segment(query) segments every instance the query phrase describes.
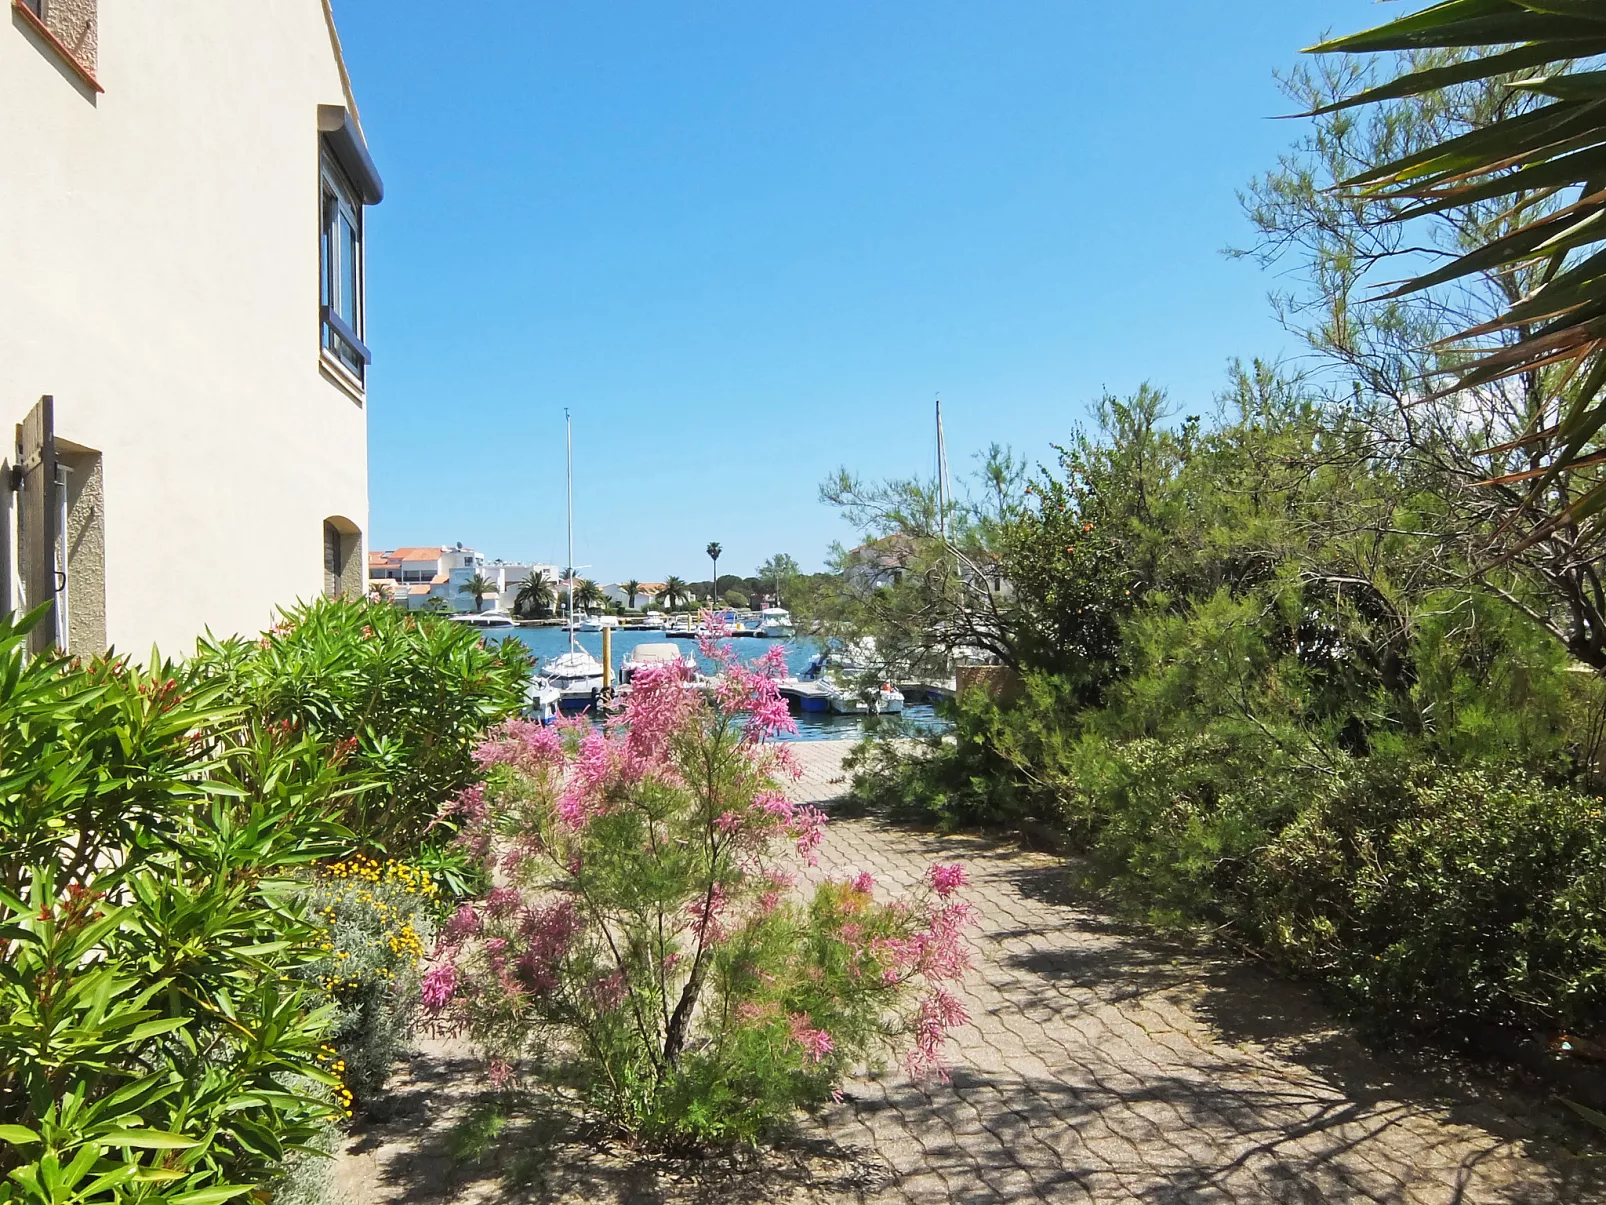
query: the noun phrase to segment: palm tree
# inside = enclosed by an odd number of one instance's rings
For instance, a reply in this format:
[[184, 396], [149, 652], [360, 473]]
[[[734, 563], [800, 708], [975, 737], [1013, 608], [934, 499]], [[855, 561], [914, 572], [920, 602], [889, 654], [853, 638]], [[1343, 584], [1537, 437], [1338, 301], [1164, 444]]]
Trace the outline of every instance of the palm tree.
[[475, 604], [475, 611], [479, 613], [482, 609], [484, 595], [495, 595], [499, 593], [497, 586], [482, 575], [476, 574], [459, 586], [459, 593], [469, 593], [473, 595]]
[[717, 602], [719, 594], [717, 564], [722, 552], [722, 545], [717, 542], [710, 542], [705, 549], [706, 553], [711, 559], [713, 563], [713, 580], [710, 595], [711, 605], [717, 606]]
[[588, 611], [595, 606], [605, 605], [606, 597], [598, 585], [590, 579], [578, 579], [576, 582], [574, 596], [576, 606]]
[[623, 588], [627, 594], [629, 607], [633, 610], [635, 609], [637, 595], [640, 593], [640, 583], [633, 579], [623, 583]]
[[[1324, 112], [1517, 74], [1515, 93], [1527, 97], [1490, 124], [1427, 147], [1342, 182], [1361, 196], [1395, 203], [1389, 221], [1407, 220], [1454, 205], [1480, 202], [1513, 214], [1510, 223], [1427, 273], [1400, 284], [1387, 298], [1431, 287], [1494, 268], [1532, 270], [1536, 283], [1514, 298], [1498, 318], [1443, 342], [1471, 344], [1446, 370], [1445, 393], [1563, 365], [1569, 396], [1561, 411], [1531, 413], [1524, 436], [1491, 452], [1522, 448], [1532, 466], [1484, 484], [1510, 486], [1522, 482], [1539, 524], [1527, 537], [1533, 543], [1567, 522], [1595, 521], [1606, 504], [1606, 481], [1585, 480], [1558, 499], [1545, 494], [1558, 481], [1567, 487], [1574, 472], [1604, 459], [1593, 440], [1606, 421], [1606, 343], [1600, 339], [1600, 315], [1606, 303], [1606, 277], [1598, 268], [1606, 194], [1600, 187], [1598, 161], [1606, 139], [1606, 116], [1600, 107], [1601, 77], [1593, 56], [1606, 37], [1606, 13], [1599, 4], [1547, 4], [1532, 0], [1483, 0], [1477, 3], [1441, 3], [1366, 32], [1325, 42], [1313, 51], [1355, 53], [1449, 51], [1451, 58], [1406, 60], [1399, 76], [1318, 110]], [[1567, 204], [1511, 206], [1527, 190], [1562, 194]]]
[[671, 575], [666, 578], [660, 596], [666, 605], [672, 610], [680, 603], [686, 600], [689, 595], [687, 584], [677, 576]]
[[554, 587], [542, 570], [532, 570], [528, 577], [519, 585], [514, 604], [514, 610], [523, 615], [531, 615], [536, 618], [545, 618], [549, 612], [554, 596]]

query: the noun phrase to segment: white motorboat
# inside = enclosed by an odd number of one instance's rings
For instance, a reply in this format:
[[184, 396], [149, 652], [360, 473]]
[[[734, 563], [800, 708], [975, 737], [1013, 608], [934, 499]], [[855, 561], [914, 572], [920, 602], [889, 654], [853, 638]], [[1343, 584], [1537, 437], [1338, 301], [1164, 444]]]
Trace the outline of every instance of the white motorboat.
[[759, 612], [758, 631], [761, 636], [775, 638], [791, 638], [795, 633], [795, 627], [789, 612], [785, 608], [773, 607], [764, 609]]
[[527, 688], [524, 709], [525, 716], [545, 724], [551, 724], [559, 715], [562, 693], [546, 676], [533, 676]]
[[697, 671], [697, 662], [691, 654], [682, 652], [678, 646], [667, 642], [650, 642], [637, 645], [620, 665], [620, 682], [629, 685], [635, 673], [644, 668], [678, 663], [693, 674]]
[[542, 674], [559, 695], [558, 706], [565, 711], [583, 710], [596, 704], [603, 686], [603, 665], [582, 649], [575, 648], [552, 659], [542, 666]]
[[600, 632], [604, 626], [601, 620], [588, 614], [582, 617], [576, 625], [577, 630], [587, 632]]
[[905, 700], [901, 692], [889, 683], [883, 683], [878, 688], [857, 692], [837, 686], [829, 696], [831, 710], [837, 714], [861, 715], [868, 714], [899, 714], [904, 710]]
[[514, 626], [513, 619], [508, 613], [494, 609], [490, 611], [456, 614], [449, 616], [450, 621], [478, 629], [509, 628]]

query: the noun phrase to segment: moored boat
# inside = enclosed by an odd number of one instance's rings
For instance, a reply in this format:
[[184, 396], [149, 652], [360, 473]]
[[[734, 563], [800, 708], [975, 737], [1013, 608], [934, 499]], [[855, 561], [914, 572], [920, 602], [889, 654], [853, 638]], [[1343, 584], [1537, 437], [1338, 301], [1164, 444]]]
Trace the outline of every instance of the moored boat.
[[561, 692], [546, 676], [533, 676], [526, 690], [524, 713], [528, 718], [537, 720], [543, 724], [551, 724], [559, 714], [561, 699]]
[[620, 680], [622, 684], [629, 685], [635, 674], [642, 669], [670, 664], [678, 664], [694, 675], [697, 669], [696, 659], [690, 654], [682, 652], [678, 646], [667, 642], [648, 642], [637, 645], [620, 665]]
[[758, 631], [761, 636], [773, 638], [791, 638], [795, 633], [795, 627], [788, 610], [778, 607], [764, 608], [759, 612]]
[[586, 651], [576, 648], [550, 660], [542, 668], [542, 674], [559, 693], [558, 706], [565, 711], [583, 710], [597, 704], [603, 685], [603, 666]]

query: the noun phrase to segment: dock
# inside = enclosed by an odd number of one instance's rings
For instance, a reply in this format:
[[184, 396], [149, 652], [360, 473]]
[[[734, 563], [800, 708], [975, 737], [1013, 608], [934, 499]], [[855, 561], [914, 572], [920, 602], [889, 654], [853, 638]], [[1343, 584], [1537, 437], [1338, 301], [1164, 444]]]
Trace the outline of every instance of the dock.
[[778, 684], [778, 693], [787, 700], [789, 705], [805, 712], [823, 712], [831, 710], [831, 691], [827, 685], [818, 681], [806, 681], [789, 677]]

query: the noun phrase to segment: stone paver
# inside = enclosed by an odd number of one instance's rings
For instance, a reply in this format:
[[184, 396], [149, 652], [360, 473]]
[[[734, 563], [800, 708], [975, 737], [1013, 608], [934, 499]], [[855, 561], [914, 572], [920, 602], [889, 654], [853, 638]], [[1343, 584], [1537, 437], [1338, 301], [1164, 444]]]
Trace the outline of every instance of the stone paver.
[[[1166, 946], [1077, 901], [1064, 861], [977, 838], [933, 836], [862, 818], [828, 824], [822, 863], [834, 873], [865, 870], [891, 888], [914, 885], [934, 860], [965, 862], [980, 921], [970, 936], [975, 966], [962, 994], [971, 1015], [951, 1048], [951, 1083], [917, 1086], [896, 1075], [848, 1084], [844, 1100], [820, 1120], [831, 1137], [874, 1151], [898, 1176], [883, 1192], [888, 1200], [1242, 1202], [1556, 1202], [1606, 1199], [1579, 1167], [1492, 1104], [1457, 1098], [1420, 1078], [1391, 1069], [1366, 1053], [1301, 989], [1229, 960]], [[840, 742], [799, 745], [798, 800], [823, 804], [843, 794]]]
[[[888, 891], [916, 885], [934, 860], [965, 862], [980, 923], [970, 933], [974, 967], [961, 992], [971, 1017], [950, 1048], [950, 1082], [915, 1085], [898, 1071], [846, 1084], [842, 1100], [809, 1124], [813, 1145], [852, 1153], [852, 1175], [803, 1155], [721, 1193], [616, 1160], [608, 1172], [585, 1170], [583, 1190], [562, 1192], [562, 1200], [876, 1202], [1288, 1202], [1398, 1202], [1404, 1205], [1522, 1205], [1606, 1201], [1596, 1166], [1577, 1161], [1533, 1131], [1521, 1104], [1500, 1104], [1392, 1067], [1366, 1053], [1304, 990], [1234, 961], [1167, 944], [1111, 920], [1075, 893], [1064, 861], [973, 837], [945, 837], [845, 815], [829, 824], [822, 862], [833, 874], [868, 870]], [[460, 1175], [439, 1157], [440, 1133], [477, 1083], [459, 1048], [433, 1047], [401, 1079], [400, 1094], [416, 1097], [412, 1112], [354, 1135], [336, 1168], [342, 1198], [351, 1202], [532, 1199], [540, 1197]], [[803, 773], [793, 792], [798, 801], [826, 805], [842, 795], [844, 741], [794, 745]]]

